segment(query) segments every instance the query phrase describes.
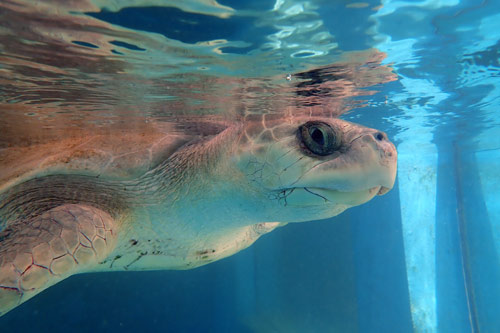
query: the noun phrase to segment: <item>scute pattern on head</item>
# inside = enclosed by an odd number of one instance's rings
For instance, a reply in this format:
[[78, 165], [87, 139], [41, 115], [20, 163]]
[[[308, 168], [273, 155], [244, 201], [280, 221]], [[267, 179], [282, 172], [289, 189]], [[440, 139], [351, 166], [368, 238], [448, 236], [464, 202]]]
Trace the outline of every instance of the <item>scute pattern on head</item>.
[[[289, 222], [288, 218], [298, 221], [329, 217], [336, 215], [346, 208], [366, 202], [383, 189], [392, 187], [395, 178], [397, 154], [393, 145], [387, 140], [387, 136], [381, 132], [338, 119], [310, 117], [299, 118], [293, 117], [283, 119], [279, 118], [262, 117], [261, 122], [254, 122], [247, 125], [239, 143], [235, 159], [239, 167], [253, 186], [265, 192], [268, 200], [275, 200], [288, 208], [276, 213], [276, 218], [282, 217], [284, 222]], [[316, 145], [334, 145], [319, 152], [311, 151], [311, 143], [306, 143], [301, 131], [312, 128], [316, 130]], [[288, 210], [294, 214], [283, 214]], [[302, 212], [297, 211], [300, 205]]]

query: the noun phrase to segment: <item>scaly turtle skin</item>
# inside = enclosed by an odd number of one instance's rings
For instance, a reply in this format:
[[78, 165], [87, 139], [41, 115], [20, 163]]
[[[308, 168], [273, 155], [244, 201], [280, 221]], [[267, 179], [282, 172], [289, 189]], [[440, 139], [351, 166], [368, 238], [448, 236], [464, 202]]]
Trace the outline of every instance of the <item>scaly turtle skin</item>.
[[247, 247], [263, 234], [285, 224], [332, 217], [350, 207], [362, 204], [392, 188], [395, 179], [397, 154], [394, 146], [382, 132], [337, 119], [312, 118], [266, 119], [232, 124], [217, 135], [195, 140], [183, 135], [156, 137], [150, 142], [138, 139], [138, 145], [115, 138], [114, 142], [95, 137], [75, 145], [63, 146], [39, 153], [40, 158], [22, 162], [20, 167], [3, 178], [0, 192], [0, 315], [5, 313], [50, 286], [73, 274], [92, 271], [178, 269], [189, 269], [229, 256]]

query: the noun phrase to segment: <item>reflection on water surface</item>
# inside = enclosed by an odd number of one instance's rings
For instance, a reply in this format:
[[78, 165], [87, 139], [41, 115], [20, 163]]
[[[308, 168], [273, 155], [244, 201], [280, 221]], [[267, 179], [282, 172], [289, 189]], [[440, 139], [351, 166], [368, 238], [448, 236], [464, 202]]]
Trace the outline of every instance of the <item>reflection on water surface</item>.
[[81, 1], [77, 2], [51, 1], [33, 3], [29, 1], [5, 1], [0, 4], [0, 64], [2, 130], [0, 134], [0, 147], [24, 146], [93, 133], [112, 135], [114, 131], [181, 131], [187, 127], [192, 134], [193, 128], [185, 123], [239, 120], [249, 115], [271, 114], [292, 116], [298, 114], [332, 115], [336, 116], [364, 103], [360, 96], [372, 94], [376, 89], [370, 87], [396, 79], [390, 68], [380, 64], [385, 55], [374, 49], [354, 52], [344, 52], [338, 48], [335, 38], [323, 23], [315, 5], [305, 1], [299, 9], [294, 2], [281, 1], [264, 11], [247, 8], [239, 11], [210, 1], [186, 2], [154, 1]]

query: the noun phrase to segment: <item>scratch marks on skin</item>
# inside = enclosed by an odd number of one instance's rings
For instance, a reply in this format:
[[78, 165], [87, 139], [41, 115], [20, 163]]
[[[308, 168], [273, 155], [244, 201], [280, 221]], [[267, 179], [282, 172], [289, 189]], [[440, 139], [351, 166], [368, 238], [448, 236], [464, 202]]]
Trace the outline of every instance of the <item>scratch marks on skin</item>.
[[356, 137], [350, 141], [349, 146], [353, 146], [351, 145], [357, 140], [363, 137], [364, 135], [362, 134]]
[[246, 175], [253, 178], [251, 178], [252, 181], [256, 181], [256, 177], [262, 179], [263, 174], [263, 170], [265, 166], [265, 164], [259, 162], [255, 159], [253, 159], [247, 162], [246, 169], [253, 169], [253, 172], [252, 172]]
[[[168, 250], [168, 245], [166, 248], [164, 243], [168, 243], [173, 240], [170, 237], [165, 239], [150, 239], [144, 240], [130, 239], [125, 249], [121, 249], [126, 253], [130, 253], [130, 255], [125, 255], [119, 254], [114, 257], [109, 266], [110, 270], [114, 267], [118, 266], [124, 269], [124, 270], [128, 270], [145, 256], [158, 256], [165, 255], [175, 257], [175, 253], [170, 254]], [[124, 262], [118, 262], [121, 258]], [[105, 264], [109, 261], [105, 261], [101, 264]], [[133, 255], [134, 251], [136, 253], [135, 258]], [[129, 260], [131, 256], [133, 259]]]
[[[148, 254], [148, 251], [147, 251], [137, 250], [138, 256], [129, 263], [123, 266], [123, 267], [126, 271], [132, 265], [137, 262], [144, 256]], [[129, 244], [130, 242], [130, 248], [137, 246], [139, 243], [139, 241], [135, 239], [130, 239]], [[117, 259], [120, 259], [115, 257], [115, 259], [113, 262]]]
[[[285, 187], [290, 187], [290, 185], [284, 186], [282, 179], [283, 174], [288, 171], [288, 169], [292, 167], [304, 159], [304, 156], [302, 156], [292, 163], [281, 170], [280, 172], [276, 174], [278, 177], [279, 182], [279, 186], [280, 188]], [[302, 177], [302, 172], [301, 175], [299, 178]], [[294, 181], [297, 182], [298, 180]]]
[[257, 160], [257, 159], [253, 159], [247, 162], [246, 169], [251, 170], [253, 170], [251, 172], [247, 174], [247, 177], [252, 181], [260, 185], [261, 185], [263, 181], [265, 176], [266, 176], [265, 173], [269, 171], [270, 172], [278, 177], [280, 176], [278, 173], [274, 172], [271, 164], [267, 162], [262, 163]]
[[307, 192], [313, 195], [317, 196], [321, 198], [326, 202], [330, 202], [330, 200], [323, 196], [313, 191], [306, 187], [302, 187], [300, 188], [290, 188], [275, 192], [271, 195], [269, 197], [270, 200], [276, 200], [282, 204], [285, 208], [288, 204], [287, 199], [296, 189], [303, 189]]
[[[276, 165], [267, 161], [261, 162], [256, 158], [253, 158], [248, 161], [246, 167], [244, 167], [248, 170], [252, 170], [246, 175], [250, 180], [260, 185], [271, 185], [276, 188], [285, 187], [282, 178], [283, 174], [295, 165], [301, 161], [305, 158], [305, 156], [301, 156], [286, 166], [278, 169]], [[279, 162], [279, 160], [283, 158], [287, 155], [294, 151], [293, 147], [278, 157], [275, 162]], [[278, 184], [262, 184], [266, 180], [271, 180], [274, 178], [271, 176], [275, 176]], [[275, 181], [271, 181], [274, 183]]]
[[284, 153], [279, 157], [278, 157], [277, 161], [278, 161], [287, 155], [291, 152], [295, 150], [296, 149], [292, 148], [290, 149]]
[[206, 250], [196, 251], [195, 253], [197, 258], [201, 259], [202, 260], [207, 260], [211, 261], [213, 259], [209, 258], [214, 255], [216, 251], [215, 249], [208, 249]]
[[302, 157], [301, 157], [294, 162], [284, 168], [281, 173], [285, 172], [291, 167], [301, 161], [304, 157], [303, 155]]
[[[113, 264], [114, 264], [116, 260], [118, 260], [123, 256], [119, 255], [116, 255], [113, 259], [110, 265], [110, 268], [113, 268]], [[103, 261], [102, 264], [104, 264], [108, 261]]]
[[323, 199], [326, 201], [324, 202], [328, 202], [330, 201], [326, 198], [322, 196], [321, 195], [314, 192], [310, 190], [306, 187], [304, 187], [304, 190]]
[[304, 176], [312, 170], [319, 165], [329, 161], [321, 161], [317, 163], [316, 163], [306, 171], [301, 174], [296, 180], [289, 185], [291, 187], [301, 180]]
[[148, 251], [144, 251], [144, 252], [141, 251], [137, 257], [128, 264], [122, 267], [126, 270], [128, 270], [129, 267], [133, 264], [137, 262], [144, 256], [148, 254]]
[[289, 189], [285, 189], [280, 191], [274, 192], [269, 197], [270, 200], [277, 200], [282, 203], [285, 208], [288, 204], [287, 201], [287, 197], [292, 194], [295, 190], [295, 188], [291, 188]]

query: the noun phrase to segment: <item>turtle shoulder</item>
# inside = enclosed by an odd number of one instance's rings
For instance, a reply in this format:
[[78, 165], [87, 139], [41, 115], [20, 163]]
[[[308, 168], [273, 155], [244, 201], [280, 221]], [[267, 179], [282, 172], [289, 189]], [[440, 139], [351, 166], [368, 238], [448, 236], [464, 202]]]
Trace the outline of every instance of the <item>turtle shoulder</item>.
[[147, 133], [146, 132], [105, 135], [85, 135], [75, 138], [71, 138], [25, 146], [13, 146], [0, 149], [0, 192], [25, 180], [52, 174], [80, 174], [101, 177], [105, 179], [130, 179], [141, 175], [157, 165], [190, 140], [185, 135], [156, 132]]

